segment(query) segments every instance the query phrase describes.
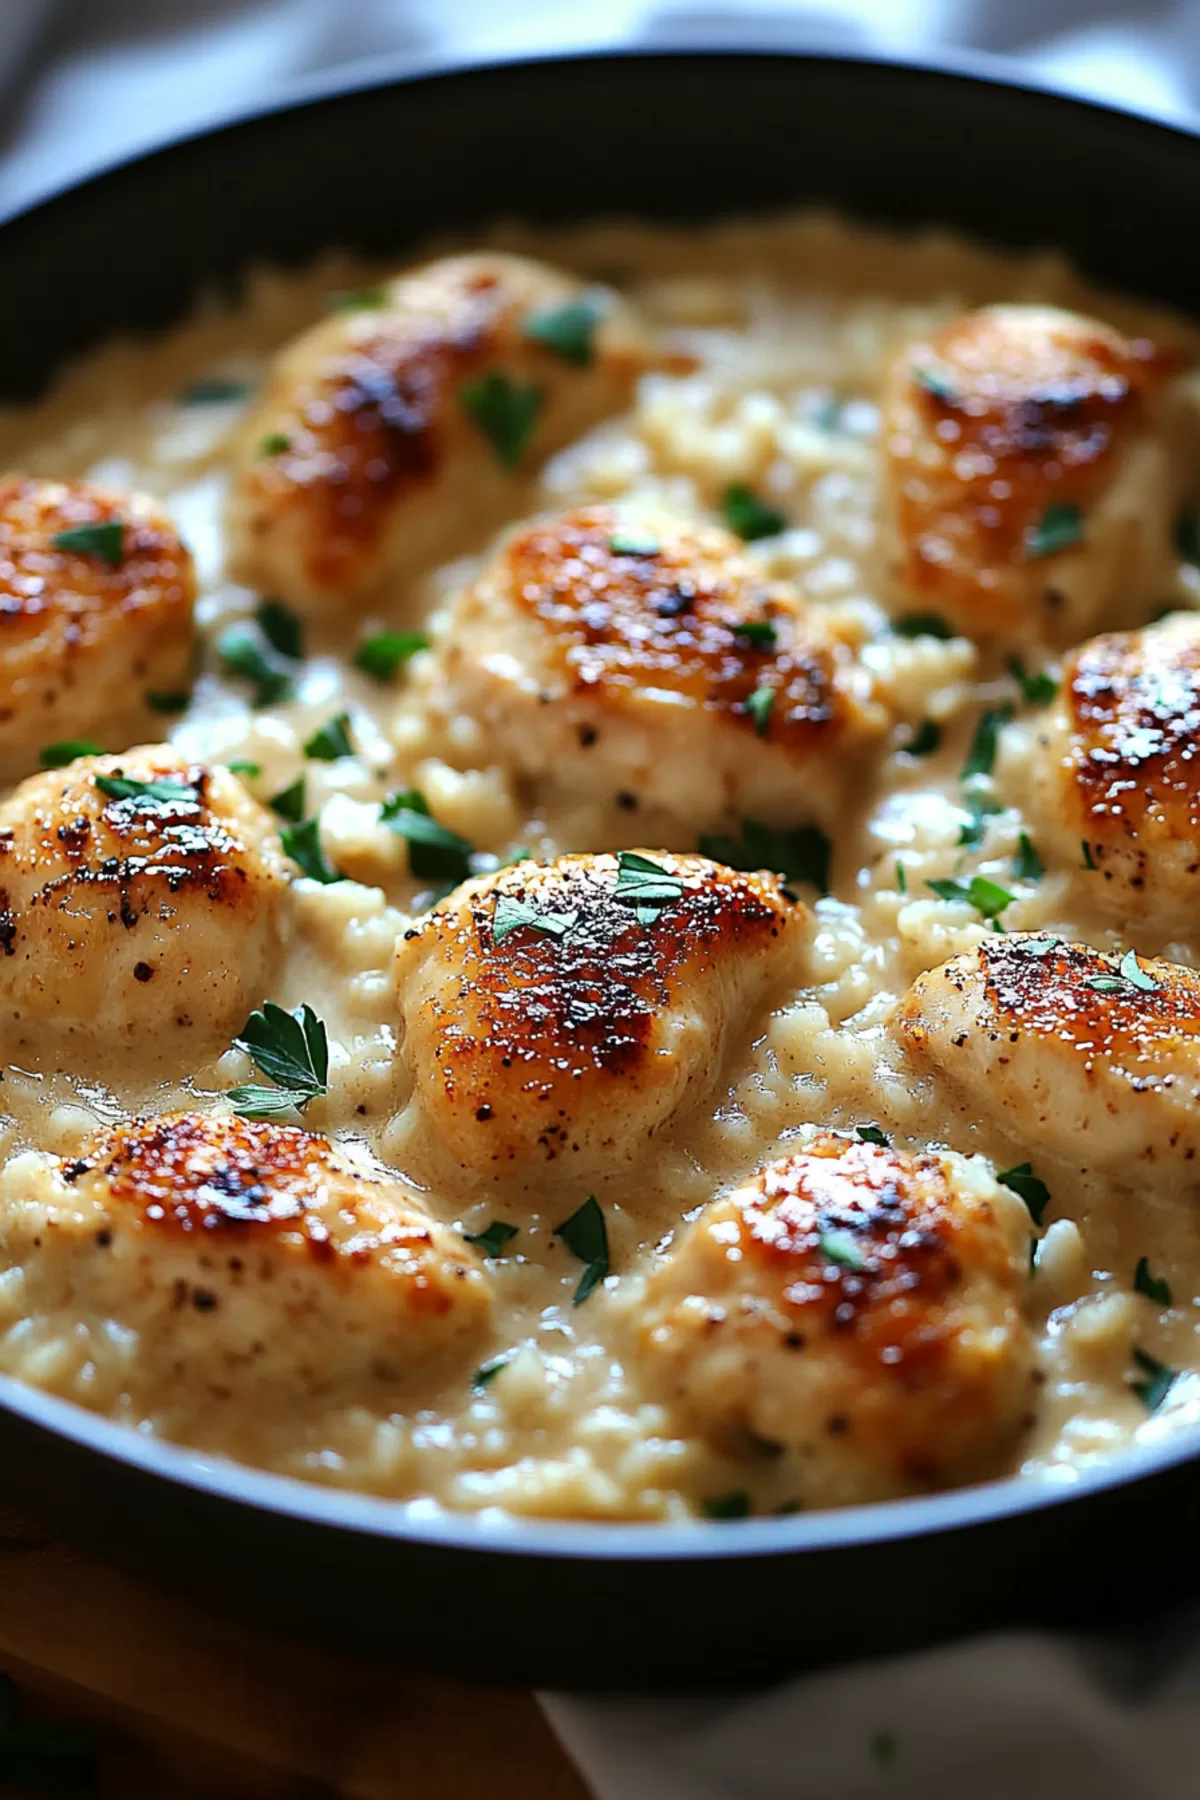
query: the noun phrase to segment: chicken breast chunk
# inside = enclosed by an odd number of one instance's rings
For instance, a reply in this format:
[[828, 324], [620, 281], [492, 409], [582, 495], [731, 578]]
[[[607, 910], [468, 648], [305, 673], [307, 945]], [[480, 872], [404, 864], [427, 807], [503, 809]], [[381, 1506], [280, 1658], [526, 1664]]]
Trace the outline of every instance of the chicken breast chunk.
[[99, 1055], [116, 1070], [136, 1056], [151, 1055], [154, 1074], [233, 1034], [268, 987], [284, 939], [281, 903], [289, 882], [270, 816], [225, 769], [191, 764], [168, 746], [145, 746], [118, 757], [86, 758], [23, 782], [0, 808], [0, 1038], [11, 1050], [22, 1044], [68, 1068]]
[[831, 813], [855, 769], [855, 756], [882, 733], [887, 721], [851, 648], [804, 613], [794, 588], [766, 578], [759, 563], [725, 530], [691, 523], [666, 513], [591, 506], [517, 528], [456, 604], [440, 658], [448, 692], [530, 776], [553, 779], [565, 792], [612, 799], [623, 793], [666, 809], [698, 829], [744, 814], [778, 824]]
[[1179, 459], [1172, 455], [1168, 355], [1146, 340], [1130, 340], [1096, 320], [1041, 305], [1000, 305], [962, 315], [926, 342], [912, 344], [898, 357], [886, 381], [883, 410], [885, 547], [900, 606], [937, 610], [968, 636], [1037, 636], [1063, 643], [1100, 624], [1139, 623], [1154, 606], [1169, 567]]
[[670, 1122], [712, 1096], [723, 1079], [726, 1051], [800, 979], [811, 916], [772, 875], [738, 873], [698, 857], [654, 852], [567, 856], [541, 867], [526, 862], [466, 885], [407, 934], [396, 955], [397, 998], [403, 1030], [401, 1053], [415, 1083], [407, 1120], [418, 1155], [481, 1182], [500, 1182], [536, 1197], [546, 1188], [569, 1189], [623, 1174]]
[[985, 940], [977, 949], [921, 976], [898, 1005], [893, 1028], [917, 1062], [945, 1081], [950, 1099], [968, 1118], [992, 1120], [1030, 1151], [1074, 1167], [1148, 1178], [1157, 1168], [1176, 1183], [1184, 1166], [1196, 1160], [1200, 1134], [1200, 972], [1128, 953], [1117, 963], [1082, 945], [1059, 942], [1052, 938], [1014, 934]]
[[729, 1451], [781, 1450], [796, 1460], [798, 1498], [815, 1506], [865, 1501], [969, 1480], [993, 1472], [1014, 1444], [1030, 1403], [1031, 1339], [1020, 1310], [1028, 1269], [1029, 1218], [1021, 1202], [997, 1184], [982, 1162], [948, 1153], [913, 1155], [817, 1130], [797, 1153], [766, 1165], [745, 1185], [707, 1205], [650, 1274], [635, 1320], [641, 1365], [650, 1383], [668, 1395], [687, 1420]]
[[1077, 876], [1080, 892], [1106, 912], [1166, 932], [1190, 926], [1200, 907], [1200, 617], [1181, 613], [1149, 629], [1104, 635], [1083, 645], [1067, 663], [1058, 699], [1040, 743], [1033, 797], [1039, 814], [1038, 836]]
[[[22, 1276], [3, 1283], [0, 1324], [25, 1321], [22, 1334], [70, 1316], [73, 1351], [56, 1362], [53, 1386], [102, 1409], [114, 1404], [176, 1436], [238, 1442], [288, 1417], [295, 1442], [297, 1409], [400, 1401], [415, 1378], [427, 1379], [471, 1345], [488, 1323], [491, 1293], [484, 1268], [458, 1235], [437, 1224], [397, 1178], [353, 1163], [324, 1140], [299, 1129], [226, 1116], [180, 1112], [98, 1133], [74, 1162], [26, 1153], [0, 1174], [0, 1264]], [[128, 1354], [116, 1358], [113, 1341], [122, 1337]]]
[[398, 589], [449, 556], [462, 554], [528, 505], [528, 473], [600, 419], [625, 409], [650, 352], [647, 339], [632, 309], [615, 294], [530, 260], [489, 252], [438, 260], [387, 282], [372, 305], [337, 313], [308, 332], [281, 353], [261, 404], [249, 420], [235, 469], [229, 525], [235, 577], [310, 612]]
[[89, 739], [117, 751], [155, 730], [156, 713], [149, 696], [187, 689], [191, 680], [195, 580], [191, 557], [160, 507], [144, 497], [79, 482], [47, 481], [15, 474], [0, 477], [0, 783], [10, 783], [37, 768], [40, 749], [64, 739]]

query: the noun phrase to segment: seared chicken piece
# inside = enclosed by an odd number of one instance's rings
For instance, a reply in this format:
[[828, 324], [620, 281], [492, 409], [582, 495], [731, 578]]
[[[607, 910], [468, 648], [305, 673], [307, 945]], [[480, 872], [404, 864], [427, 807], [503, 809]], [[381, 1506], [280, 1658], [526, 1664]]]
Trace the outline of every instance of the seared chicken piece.
[[[58, 1378], [72, 1396], [106, 1407], [122, 1393], [135, 1416], [155, 1419], [172, 1435], [234, 1435], [249, 1422], [242, 1408], [261, 1407], [269, 1419], [314, 1403], [379, 1404], [470, 1347], [489, 1321], [490, 1291], [484, 1268], [458, 1235], [432, 1220], [415, 1196], [394, 1176], [360, 1168], [323, 1139], [295, 1128], [228, 1117], [181, 1112], [98, 1133], [75, 1162], [26, 1154], [0, 1176], [0, 1263], [25, 1271], [18, 1305], [25, 1320], [71, 1316], [80, 1354]], [[112, 1380], [114, 1331], [133, 1335], [134, 1345], [115, 1365], [120, 1387], [113, 1395], [71, 1385], [96, 1340], [94, 1375]]]
[[381, 304], [340, 312], [307, 332], [280, 355], [264, 399], [247, 423], [236, 467], [230, 518], [235, 578], [313, 612], [404, 585], [452, 554], [461, 554], [527, 505], [529, 472], [600, 419], [626, 409], [650, 348], [635, 314], [613, 291], [583, 286], [575, 277], [522, 258], [488, 252], [440, 260], [394, 279], [380, 290]]
[[815, 814], [829, 818], [854, 768], [854, 753], [880, 735], [887, 721], [849, 647], [803, 612], [794, 588], [766, 578], [759, 564], [723, 529], [689, 523], [665, 513], [592, 506], [521, 527], [502, 545], [488, 568], [458, 599], [440, 659], [454, 703], [477, 718], [527, 774], [554, 779], [566, 792], [612, 798], [621, 792], [676, 813], [697, 829], [740, 814], [784, 824]]
[[897, 1008], [893, 1028], [917, 1062], [945, 1078], [950, 1098], [971, 1119], [992, 1119], [1028, 1150], [1077, 1167], [1128, 1174], [1160, 1167], [1175, 1181], [1200, 1148], [1200, 971], [1128, 954], [1117, 965], [1088, 947], [1027, 934], [984, 939], [979, 948], [919, 977]]
[[195, 1057], [197, 1046], [227, 1039], [267, 990], [281, 943], [280, 901], [289, 884], [271, 818], [226, 770], [190, 764], [168, 746], [146, 746], [115, 757], [86, 758], [23, 782], [0, 810], [0, 1041], [42, 1050], [51, 1031], [55, 1057], [100, 1054], [115, 1069], [132, 1045], [153, 1046], [154, 1060]]
[[156, 716], [147, 695], [187, 689], [191, 678], [195, 584], [191, 557], [161, 509], [147, 498], [82, 483], [39, 480], [16, 474], [0, 478], [0, 782], [9, 783], [37, 768], [39, 749], [62, 739], [92, 739], [116, 751], [148, 734]]
[[471, 1176], [539, 1194], [551, 1184], [570, 1189], [628, 1168], [673, 1119], [710, 1098], [721, 1082], [726, 1051], [735, 1039], [799, 982], [811, 915], [770, 875], [737, 873], [701, 858], [655, 853], [563, 857], [548, 865], [519, 864], [465, 885], [410, 932], [397, 951], [396, 978], [403, 1033], [401, 1052], [415, 1079], [409, 1122], [424, 1154]]
[[1041, 305], [1002, 305], [962, 315], [929, 340], [909, 346], [893, 364], [884, 393], [885, 547], [901, 606], [939, 611], [968, 636], [1039, 634], [1060, 643], [1102, 623], [1137, 623], [1154, 605], [1171, 561], [1171, 530], [1178, 479], [1166, 420], [1170, 358], [1146, 340], [1129, 340], [1098, 321]]
[[1028, 1264], [1029, 1218], [1023, 1203], [996, 1183], [980, 1161], [947, 1153], [916, 1156], [818, 1131], [798, 1153], [767, 1165], [748, 1184], [707, 1205], [651, 1273], [635, 1314], [642, 1367], [688, 1419], [730, 1452], [778, 1446], [800, 1459], [801, 1498], [808, 1504], [855, 1503], [978, 1478], [995, 1470], [1016, 1439], [1030, 1401], [1031, 1341], [1020, 1311]]
[[1099, 637], [1083, 645], [1067, 663], [1060, 693], [1043, 738], [1035, 782], [1039, 843], [1056, 848], [1063, 863], [1077, 872], [1081, 893], [1121, 920], [1142, 920], [1162, 931], [1187, 928], [1200, 911], [1200, 617], [1182, 613], [1153, 628]]

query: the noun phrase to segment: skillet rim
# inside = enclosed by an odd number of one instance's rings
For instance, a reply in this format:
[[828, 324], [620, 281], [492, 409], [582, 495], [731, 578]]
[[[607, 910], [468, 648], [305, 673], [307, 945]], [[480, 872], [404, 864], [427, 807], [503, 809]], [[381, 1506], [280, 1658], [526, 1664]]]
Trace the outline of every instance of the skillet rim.
[[[1019, 1474], [935, 1494], [777, 1518], [671, 1524], [569, 1520], [443, 1510], [431, 1502], [391, 1500], [261, 1470], [139, 1434], [135, 1429], [1, 1373], [0, 1411], [60, 1442], [162, 1484], [262, 1515], [283, 1515], [303, 1525], [475, 1555], [645, 1563], [741, 1560], [927, 1539], [1025, 1517], [1112, 1493], [1200, 1461], [1200, 1425], [1187, 1428], [1159, 1445], [1132, 1448], [1065, 1481]], [[1167, 112], [1100, 99], [987, 52], [881, 53], [855, 47], [785, 44], [783, 30], [759, 26], [735, 47], [715, 42], [598, 41], [581, 47], [422, 57], [406, 54], [351, 63], [337, 70], [284, 84], [264, 100], [235, 108], [31, 193], [0, 212], [0, 252], [4, 235], [165, 159], [238, 131], [357, 94], [471, 78], [500, 79], [510, 70], [605, 63], [804, 63], [864, 70], [886, 78], [922, 77], [1002, 89], [1115, 126], [1184, 141], [1200, 157], [1200, 112]]]

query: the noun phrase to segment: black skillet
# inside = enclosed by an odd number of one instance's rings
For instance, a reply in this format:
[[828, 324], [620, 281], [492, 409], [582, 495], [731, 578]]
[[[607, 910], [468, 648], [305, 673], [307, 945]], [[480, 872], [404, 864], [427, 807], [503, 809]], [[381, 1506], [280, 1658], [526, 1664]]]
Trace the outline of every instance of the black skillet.
[[[888, 225], [938, 223], [1001, 246], [1059, 246], [1099, 281], [1193, 310], [1200, 295], [1200, 144], [1192, 134], [997, 78], [987, 67], [918, 67], [842, 57], [756, 53], [599, 55], [332, 83], [286, 107], [168, 147], [83, 183], [0, 225], [0, 395], [32, 397], [64, 359], [119, 331], [158, 329], [182, 316], [199, 285], [263, 259], [299, 263], [332, 244], [389, 253], [502, 214], [555, 222], [619, 212], [676, 221], [825, 202]], [[1200, 1587], [1200, 1446], [1189, 1436], [1053, 1488], [1018, 1482], [832, 1514], [673, 1529], [414, 1516], [399, 1506], [258, 1474], [151, 1442], [15, 1382], [0, 1380], [0, 1481], [7, 1492], [95, 1550], [259, 1622], [423, 1666], [550, 1686], [723, 1684], [1003, 1623], [1109, 1620]]]

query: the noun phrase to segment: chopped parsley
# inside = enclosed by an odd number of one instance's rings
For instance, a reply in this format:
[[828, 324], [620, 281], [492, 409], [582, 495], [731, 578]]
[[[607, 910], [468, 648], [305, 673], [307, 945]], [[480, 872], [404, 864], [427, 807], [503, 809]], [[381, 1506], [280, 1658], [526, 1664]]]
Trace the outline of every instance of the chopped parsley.
[[1170, 1306], [1172, 1301], [1172, 1292], [1167, 1279], [1152, 1275], [1147, 1257], [1143, 1256], [1137, 1262], [1134, 1278], [1134, 1288], [1136, 1292], [1146, 1297], [1159, 1306]]
[[1194, 510], [1188, 509], [1181, 512], [1176, 519], [1174, 535], [1174, 542], [1177, 553], [1185, 561], [1200, 565], [1200, 515]]
[[39, 761], [42, 768], [50, 769], [63, 767], [81, 757], [102, 754], [101, 747], [89, 739], [77, 739], [75, 740], [61, 740], [45, 746], [39, 751]]
[[588, 367], [593, 361], [595, 332], [601, 316], [601, 308], [594, 299], [582, 295], [558, 305], [540, 309], [527, 317], [523, 326], [523, 337], [546, 348], [574, 367]]
[[472, 1379], [471, 1386], [473, 1391], [481, 1392], [487, 1389], [507, 1365], [510, 1359], [506, 1356], [501, 1356], [482, 1366], [477, 1370]]
[[146, 692], [145, 700], [152, 710], [167, 716], [176, 715], [185, 711], [191, 701], [191, 690], [152, 691]]
[[577, 1211], [553, 1230], [553, 1235], [561, 1238], [569, 1251], [585, 1265], [573, 1298], [573, 1306], [581, 1305], [609, 1273], [609, 1254], [606, 1225], [602, 1209], [594, 1196], [590, 1196]]
[[1059, 685], [1045, 669], [1030, 674], [1026, 672], [1021, 658], [1014, 654], [1008, 658], [1008, 670], [1017, 683], [1026, 704], [1034, 706], [1044, 706], [1054, 699]]
[[1036, 936], [1025, 938], [1015, 938], [1011, 940], [1011, 947], [1023, 954], [1039, 957], [1047, 956], [1057, 948], [1061, 941], [1057, 935], [1050, 934], [1043, 936]]
[[1107, 993], [1117, 993], [1128, 987], [1145, 992], [1158, 992], [1161, 986], [1140, 966], [1135, 950], [1131, 949], [1124, 953], [1116, 972], [1085, 977], [1084, 985], [1098, 992]]
[[534, 430], [543, 402], [543, 391], [538, 385], [515, 382], [499, 370], [491, 370], [479, 380], [463, 385], [460, 391], [461, 404], [472, 421], [491, 443], [502, 466], [509, 471], [515, 469]]
[[631, 851], [618, 852], [618, 876], [613, 892], [616, 899], [633, 905], [639, 922], [645, 926], [656, 923], [662, 911], [682, 898], [685, 884], [681, 878], [651, 859]]
[[775, 649], [778, 638], [778, 631], [776, 625], [767, 619], [758, 621], [745, 621], [735, 624], [732, 628], [734, 636], [756, 649], [767, 651]]
[[1031, 1165], [1028, 1161], [1006, 1170], [997, 1172], [996, 1180], [1014, 1193], [1024, 1202], [1035, 1225], [1041, 1226], [1045, 1210], [1050, 1198], [1048, 1186], [1033, 1174]]
[[822, 894], [828, 894], [832, 852], [831, 840], [818, 826], [806, 825], [790, 829], [776, 829], [751, 819], [743, 819], [740, 824], [740, 838], [717, 835], [702, 835], [697, 842], [700, 853], [731, 868], [745, 871], [770, 870], [792, 880], [811, 884]]
[[0, 1674], [0, 1785], [6, 1793], [36, 1789], [57, 1793], [95, 1793], [97, 1777], [94, 1738], [87, 1730], [18, 1719], [16, 1688], [8, 1676]]
[[500, 893], [496, 899], [493, 915], [492, 932], [493, 944], [500, 944], [515, 931], [524, 928], [557, 939], [565, 937], [579, 921], [578, 910], [559, 913], [545, 911], [515, 896]]
[[764, 738], [767, 734], [775, 697], [775, 690], [761, 685], [748, 697], [743, 706], [744, 712], [753, 719], [757, 736]]
[[890, 626], [892, 635], [912, 640], [924, 636], [944, 641], [950, 640], [956, 635], [952, 628], [942, 616], [932, 612], [914, 612], [892, 620]]
[[703, 1513], [706, 1519], [717, 1521], [738, 1520], [750, 1516], [752, 1510], [750, 1497], [748, 1493], [742, 1490], [736, 1490], [722, 1495], [705, 1498], [702, 1502]]
[[999, 730], [1012, 718], [1012, 708], [1006, 705], [995, 708], [987, 708], [982, 711], [977, 721], [968, 754], [961, 771], [961, 777], [964, 781], [976, 776], [991, 776], [996, 756]]
[[659, 556], [661, 549], [660, 543], [652, 534], [629, 530], [611, 534], [608, 541], [611, 554], [649, 558]]
[[941, 726], [926, 717], [922, 722], [908, 743], [901, 746], [904, 753], [914, 757], [924, 757], [934, 753], [940, 748], [943, 733]]
[[1080, 542], [1083, 536], [1082, 515], [1078, 504], [1062, 503], [1049, 506], [1039, 522], [1026, 533], [1025, 552], [1027, 560], [1034, 560], [1056, 554]]
[[491, 1258], [500, 1258], [503, 1254], [505, 1245], [519, 1234], [519, 1228], [500, 1220], [493, 1220], [482, 1232], [471, 1234], [464, 1234], [465, 1241], [479, 1247], [485, 1256]]
[[285, 434], [277, 432], [268, 434], [259, 442], [259, 456], [270, 458], [286, 453], [290, 447], [290, 438]]
[[856, 1135], [860, 1141], [881, 1147], [890, 1147], [890, 1138], [879, 1127], [872, 1125], [856, 1127]]
[[262, 707], [290, 697], [293, 691], [292, 669], [284, 664], [252, 626], [241, 622], [231, 626], [218, 637], [216, 644], [217, 655], [230, 671], [245, 678], [255, 684], [254, 707]]
[[895, 878], [897, 890], [901, 895], [907, 895], [908, 889], [907, 873], [903, 863], [897, 858], [895, 865]]
[[953, 879], [933, 880], [925, 883], [939, 898], [949, 901], [965, 901], [990, 922], [996, 922], [1015, 897], [1005, 888], [983, 876], [976, 875], [968, 882]]
[[295, 612], [278, 600], [264, 598], [255, 609], [255, 618], [267, 642], [281, 655], [293, 660], [301, 660], [304, 655], [304, 633], [302, 620]]
[[356, 754], [349, 730], [350, 723], [349, 714], [344, 711], [336, 715], [304, 742], [303, 747], [305, 756], [312, 760], [333, 761]]
[[1082, 867], [1086, 870], [1093, 872], [1097, 871], [1097, 865], [1094, 860], [1089, 842], [1085, 839], [1081, 842], [1082, 854]]
[[340, 313], [383, 308], [388, 302], [389, 296], [387, 290], [381, 286], [357, 290], [339, 290], [330, 295], [328, 305], [331, 312]]
[[250, 387], [246, 382], [232, 378], [209, 377], [199, 379], [186, 386], [179, 394], [178, 399], [183, 405], [206, 405], [226, 403], [243, 399], [250, 393]]
[[966, 821], [960, 828], [958, 843], [959, 847], [977, 847], [984, 841], [987, 828], [986, 821], [1002, 812], [1004, 808], [980, 787], [973, 787], [964, 794], [961, 804], [967, 815]]
[[279, 817], [297, 824], [303, 820], [306, 808], [306, 778], [302, 773], [293, 783], [269, 798], [268, 804]]
[[1178, 1371], [1173, 1370], [1142, 1349], [1134, 1347], [1131, 1358], [1141, 1373], [1141, 1379], [1129, 1382], [1130, 1389], [1142, 1402], [1148, 1413], [1154, 1413], [1166, 1398], [1177, 1377]]
[[855, 1243], [849, 1232], [842, 1230], [825, 1230], [818, 1235], [818, 1247], [828, 1261], [850, 1272], [862, 1273], [869, 1268], [869, 1263]]
[[745, 541], [753, 541], [779, 534], [786, 529], [788, 521], [783, 513], [761, 501], [747, 485], [735, 482], [726, 488], [722, 500], [722, 515], [728, 528]]
[[118, 567], [123, 561], [125, 524], [121, 521], [110, 521], [99, 523], [81, 525], [58, 532], [52, 539], [53, 548], [79, 554], [94, 555], [111, 567]]
[[146, 781], [120, 776], [96, 775], [95, 785], [106, 797], [118, 801], [129, 801], [140, 807], [151, 809], [167, 804], [185, 804], [194, 807], [199, 803], [196, 791], [184, 782], [167, 779]]
[[1019, 848], [1013, 862], [1013, 874], [1016, 879], [1035, 883], [1041, 880], [1045, 873], [1045, 865], [1040, 855], [1026, 832], [1022, 831], [1019, 836]]
[[410, 872], [419, 879], [455, 886], [470, 874], [473, 847], [467, 839], [433, 819], [424, 796], [415, 789], [388, 796], [381, 808], [380, 821], [407, 842]]
[[257, 1069], [273, 1083], [274, 1087], [245, 1086], [232, 1089], [229, 1096], [237, 1112], [248, 1118], [264, 1118], [292, 1108], [303, 1110], [311, 1100], [328, 1092], [328, 1045], [325, 1025], [306, 1003], [291, 1012], [268, 1000], [260, 1010], [252, 1011], [234, 1043], [248, 1054]]
[[280, 841], [285, 854], [298, 865], [303, 875], [324, 885], [332, 885], [347, 878], [328, 862], [320, 842], [318, 818], [313, 817], [281, 830]]
[[946, 377], [936, 372], [927, 366], [921, 366], [913, 370], [913, 378], [920, 387], [945, 404], [953, 404], [957, 398], [956, 390]]
[[253, 779], [261, 776], [263, 771], [261, 765], [253, 761], [245, 759], [233, 759], [226, 764], [229, 772], [246, 779]]
[[429, 648], [431, 640], [426, 633], [418, 631], [404, 632], [386, 630], [367, 637], [359, 644], [352, 659], [354, 666], [378, 681], [387, 682], [417, 652]]

